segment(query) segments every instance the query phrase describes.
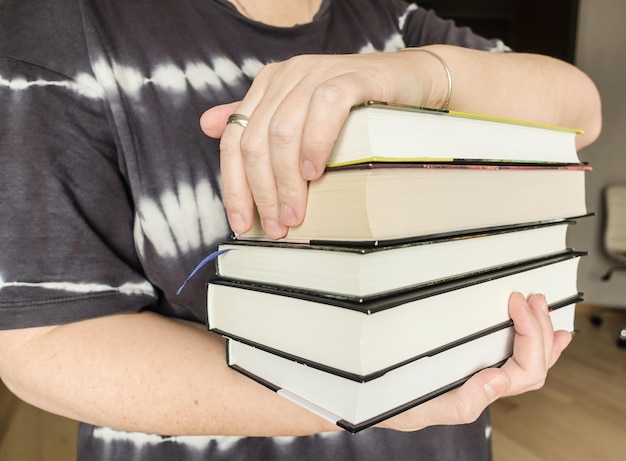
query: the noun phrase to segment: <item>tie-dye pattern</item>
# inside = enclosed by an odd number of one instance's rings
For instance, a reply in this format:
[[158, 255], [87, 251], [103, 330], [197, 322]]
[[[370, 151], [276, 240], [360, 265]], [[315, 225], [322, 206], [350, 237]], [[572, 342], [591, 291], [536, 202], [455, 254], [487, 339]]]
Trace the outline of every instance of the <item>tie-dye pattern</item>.
[[[222, 202], [218, 142], [204, 137], [198, 126], [199, 115], [209, 106], [239, 100], [263, 65], [305, 53], [367, 53], [435, 43], [446, 43], [497, 51], [507, 50], [500, 41], [484, 39], [401, 0], [325, 0], [314, 22], [288, 29], [266, 27], [243, 18], [227, 0], [0, 0], [0, 185], [0, 328], [18, 328], [51, 324], [149, 308], [168, 316], [204, 322], [204, 286], [213, 273], [211, 266], [202, 269], [178, 297], [175, 292], [192, 268], [230, 234]], [[306, 437], [268, 438], [226, 437], [175, 437], [130, 433], [82, 425], [79, 440], [80, 459], [91, 460], [326, 460], [490, 459], [488, 421], [485, 415], [475, 424], [450, 428], [431, 428], [413, 435], [372, 429], [355, 437], [343, 432]]]
[[[430, 428], [411, 434], [375, 429], [369, 429], [357, 436], [344, 432], [327, 432], [308, 437], [249, 438], [234, 436], [205, 437], [201, 436], [167, 437], [150, 434], [129, 433], [105, 428], [81, 427], [81, 436], [90, 441], [79, 447], [79, 457], [84, 453], [95, 454], [105, 449], [109, 460], [130, 459], [134, 461], [171, 460], [200, 461], [263, 461], [286, 460], [309, 461], [329, 460], [354, 461], [373, 460], [406, 461], [425, 460], [476, 461], [490, 459], [491, 453], [489, 448], [491, 428], [486, 412], [472, 425], [450, 427], [442, 438], [440, 428]], [[470, 452], [457, 445], [459, 438], [474, 441]], [[154, 455], [159, 446], [161, 458]]]

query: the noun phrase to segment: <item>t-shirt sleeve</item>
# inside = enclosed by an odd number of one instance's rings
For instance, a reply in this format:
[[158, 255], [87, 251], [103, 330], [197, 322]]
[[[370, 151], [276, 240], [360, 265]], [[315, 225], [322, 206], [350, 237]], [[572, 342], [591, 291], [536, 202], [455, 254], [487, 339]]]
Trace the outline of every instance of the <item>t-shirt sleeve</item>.
[[[510, 51], [509, 47], [504, 44], [499, 38], [486, 38], [475, 33], [468, 27], [460, 27], [452, 20], [440, 18], [434, 11], [411, 4], [406, 12], [405, 19], [401, 27], [404, 40], [407, 46], [422, 46], [436, 44], [447, 44], [489, 51]], [[407, 8], [405, 3], [402, 8]]]
[[155, 302], [155, 290], [143, 275], [133, 243], [133, 208], [116, 151], [115, 141], [110, 132], [101, 92], [94, 78], [84, 73], [69, 77], [44, 68], [6, 57], [0, 59], [0, 190], [2, 200], [0, 204], [0, 329], [21, 328], [71, 322], [109, 314], [138, 311]]

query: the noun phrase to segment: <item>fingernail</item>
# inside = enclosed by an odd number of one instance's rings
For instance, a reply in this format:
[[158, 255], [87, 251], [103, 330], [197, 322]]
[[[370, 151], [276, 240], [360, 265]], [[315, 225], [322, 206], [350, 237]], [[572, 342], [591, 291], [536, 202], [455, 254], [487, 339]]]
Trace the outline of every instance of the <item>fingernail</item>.
[[548, 304], [547, 299], [544, 294], [538, 294], [536, 295], [532, 295], [537, 297], [541, 311], [544, 314], [548, 315], [550, 309]]
[[288, 205], [281, 205], [279, 215], [282, 223], [287, 226], [292, 226], [297, 224], [297, 218], [295, 213], [292, 207]]
[[506, 380], [501, 376], [496, 376], [483, 386], [485, 393], [490, 400], [494, 400], [504, 392], [506, 384]]
[[262, 223], [263, 228], [267, 235], [271, 238], [278, 238], [283, 237], [286, 233], [286, 227], [281, 225], [280, 223], [275, 220], [271, 219], [265, 219]]
[[242, 215], [238, 213], [228, 213], [228, 220], [232, 229], [236, 233], [240, 233], [246, 231], [246, 223]]
[[313, 180], [316, 176], [316, 169], [313, 163], [309, 160], [305, 160], [302, 162], [301, 169], [301, 173], [304, 179], [309, 180]]

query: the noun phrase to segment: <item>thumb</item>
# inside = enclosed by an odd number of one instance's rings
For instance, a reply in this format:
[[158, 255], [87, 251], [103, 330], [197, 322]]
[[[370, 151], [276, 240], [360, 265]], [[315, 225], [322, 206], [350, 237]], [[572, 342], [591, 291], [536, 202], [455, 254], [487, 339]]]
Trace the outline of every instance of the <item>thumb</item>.
[[506, 394], [511, 385], [508, 375], [499, 368], [486, 368], [473, 376], [461, 386], [421, 405], [429, 417], [424, 422], [423, 426], [446, 424], [464, 424], [474, 422], [488, 406], [500, 397]]
[[481, 378], [481, 383], [484, 394], [491, 403], [496, 400], [507, 392], [511, 386], [510, 378], [502, 370], [494, 368], [483, 371]]
[[214, 106], [203, 113], [200, 119], [200, 126], [202, 130], [207, 136], [218, 139], [221, 138], [228, 118], [236, 110], [240, 103], [240, 101]]

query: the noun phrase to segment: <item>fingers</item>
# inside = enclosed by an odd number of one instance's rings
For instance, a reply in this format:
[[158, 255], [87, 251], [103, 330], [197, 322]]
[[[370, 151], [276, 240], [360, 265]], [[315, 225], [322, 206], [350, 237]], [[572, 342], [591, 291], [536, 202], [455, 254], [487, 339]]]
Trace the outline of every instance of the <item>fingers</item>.
[[[367, 81], [352, 72], [330, 77], [320, 83], [317, 79], [307, 77], [302, 79], [283, 99], [275, 109], [268, 123], [268, 150], [276, 181], [278, 216], [281, 225], [290, 227], [301, 223], [305, 215], [308, 181], [318, 179], [324, 172], [335, 141], [348, 115], [350, 109], [357, 101], [361, 101], [371, 90]], [[260, 103], [256, 110], [262, 110]]]
[[316, 87], [311, 97], [302, 136], [302, 145], [300, 171], [303, 177], [308, 180], [313, 180], [318, 178], [323, 174], [335, 141], [348, 115], [350, 108], [356, 104], [368, 99], [367, 95], [376, 94], [375, 82], [355, 72], [349, 72], [332, 77]]
[[[540, 388], [544, 382], [548, 367], [548, 357], [551, 352], [551, 339], [547, 338], [548, 333], [544, 332], [546, 322], [541, 311], [545, 301], [535, 300], [532, 308], [520, 293], [514, 293], [509, 299], [509, 313], [514, 323], [515, 335], [513, 349], [513, 356], [503, 365], [502, 369], [511, 376], [511, 380], [514, 384], [510, 390], [510, 396], [528, 390]], [[551, 323], [549, 327], [551, 335]]]
[[[237, 131], [242, 131], [242, 127], [234, 124], [229, 124], [224, 129], [220, 144], [220, 165], [222, 184], [222, 195], [229, 223], [234, 233], [243, 233], [249, 230], [253, 223], [254, 202], [240, 150], [240, 140], [241, 134], [237, 134]], [[233, 134], [228, 135], [229, 131]]]
[[[264, 209], [257, 201], [260, 216], [267, 214], [276, 217], [279, 226], [286, 232], [287, 227], [299, 224], [304, 217], [307, 197], [307, 179], [300, 173], [301, 153], [303, 142], [303, 128], [307, 122], [307, 116], [311, 90], [308, 83], [302, 80], [284, 95], [278, 104], [273, 100], [263, 99], [255, 110], [264, 114], [263, 124], [259, 126], [260, 131], [256, 133], [259, 137], [266, 139], [266, 150], [265, 155], [273, 173], [275, 197], [276, 202]], [[264, 184], [258, 184], [259, 189], [265, 186], [272, 187], [269, 181]], [[244, 159], [251, 153], [244, 152]]]
[[558, 360], [562, 354], [562, 353], [568, 346], [571, 342], [573, 338], [571, 332], [562, 330], [560, 331], [554, 331], [554, 337], [552, 351], [552, 355], [547, 368], [551, 368]]
[[516, 333], [514, 343], [513, 356], [503, 365], [502, 369], [511, 376], [511, 380], [514, 384], [506, 395], [514, 395], [524, 392], [541, 388], [545, 381], [549, 369], [558, 359], [571, 340], [571, 333], [563, 331], [554, 332], [548, 311], [547, 301], [543, 295], [533, 295], [526, 301], [521, 294], [515, 293], [510, 297], [509, 311], [514, 323]]
[[254, 202], [245, 169], [243, 160], [240, 154], [240, 139], [244, 128], [234, 124], [227, 125], [227, 120], [230, 115], [239, 109], [241, 102], [237, 101], [232, 103], [214, 106], [203, 113], [200, 119], [200, 127], [206, 135], [213, 138], [220, 139], [220, 155], [221, 175], [223, 187], [222, 194], [230, 225], [234, 232], [239, 233], [246, 232], [252, 226], [253, 218]]
[[544, 295], [537, 294], [532, 294], [527, 301], [528, 305], [539, 325], [541, 334], [545, 360], [544, 364], [546, 369], [549, 368], [548, 364], [550, 363], [552, 355], [554, 331], [549, 313], [548, 305]]
[[510, 377], [501, 370], [496, 368], [488, 368], [477, 373], [461, 386], [387, 420], [379, 424], [379, 427], [390, 428], [403, 431], [413, 431], [435, 425], [445, 425], [468, 424], [475, 421], [492, 402], [507, 392], [511, 385]]
[[[266, 65], [255, 78], [250, 89], [240, 104], [220, 106], [207, 111], [201, 118], [201, 127], [208, 136], [221, 137], [221, 163], [224, 199], [230, 224], [236, 233], [245, 233], [252, 224], [255, 203], [263, 227], [269, 237], [276, 238], [284, 236], [288, 228], [300, 224], [305, 214], [308, 181], [318, 179], [324, 171], [333, 146], [351, 107], [366, 100], [372, 99], [421, 105], [428, 100], [432, 87], [431, 66], [440, 65], [423, 53], [408, 60], [406, 53], [373, 53], [366, 55], [298, 56], [281, 63]], [[226, 117], [235, 110], [249, 118], [247, 126], [224, 126]], [[416, 77], [416, 69], [422, 72], [421, 79]]]
[[[285, 236], [289, 225], [295, 225], [305, 212], [307, 182], [299, 173], [299, 148], [301, 141], [301, 126], [307, 106], [288, 111], [280, 109], [281, 103], [287, 99], [292, 87], [299, 82], [298, 76], [292, 76], [288, 83], [275, 76], [276, 65], [265, 67], [255, 80], [250, 90], [238, 108], [237, 112], [250, 117], [246, 128], [237, 130], [225, 129], [221, 147], [221, 164], [224, 194], [234, 199], [225, 203], [231, 226], [235, 232], [240, 233], [249, 230], [255, 205], [264, 231], [271, 239]], [[230, 189], [243, 186], [240, 180], [242, 173], [246, 177], [248, 190], [246, 196]], [[303, 204], [294, 212], [289, 203], [281, 204], [279, 200], [289, 196], [292, 201]], [[241, 227], [231, 217], [244, 217]], [[252, 197], [253, 203], [248, 202], [247, 197]]]
[[208, 136], [217, 139], [221, 138], [225, 129], [228, 116], [235, 112], [240, 103], [239, 101], [231, 103], [215, 106], [209, 109], [202, 114], [200, 121], [200, 125], [203, 132]]
[[[245, 130], [239, 126], [228, 126], [221, 131], [216, 125], [227, 117], [229, 110], [234, 110], [235, 106], [221, 106], [206, 112], [201, 119], [202, 129], [211, 136], [221, 135], [221, 164], [224, 200], [231, 228], [237, 233], [247, 232], [252, 224], [255, 204], [263, 228], [270, 238], [283, 237], [290, 226], [298, 225], [305, 216], [308, 181], [318, 178], [323, 172], [335, 140], [352, 105], [374, 95], [379, 82], [368, 74], [363, 75], [355, 72], [340, 70], [332, 57], [324, 57], [325, 67], [319, 65], [319, 59], [313, 56], [303, 56], [283, 63], [266, 66], [257, 77], [245, 98], [236, 108], [237, 112], [250, 118]], [[357, 59], [340, 57], [344, 65]]]
[[571, 334], [566, 331], [554, 332], [548, 311], [548, 307], [544, 295], [532, 295], [527, 300], [519, 293], [513, 293], [509, 301], [509, 310], [515, 326], [515, 335], [513, 356], [500, 368], [490, 368], [478, 372], [462, 386], [385, 421], [379, 426], [406, 431], [411, 431], [438, 424], [463, 424], [472, 422], [477, 419], [487, 406], [500, 397], [514, 395], [541, 387], [545, 381], [548, 370], [556, 361], [571, 340]]
[[556, 362], [565, 348], [569, 345], [572, 339], [572, 334], [568, 331], [554, 331], [553, 325], [549, 313], [549, 309], [544, 295], [536, 295], [529, 296], [528, 303], [535, 316], [539, 321], [543, 334], [547, 369], [551, 368]]

